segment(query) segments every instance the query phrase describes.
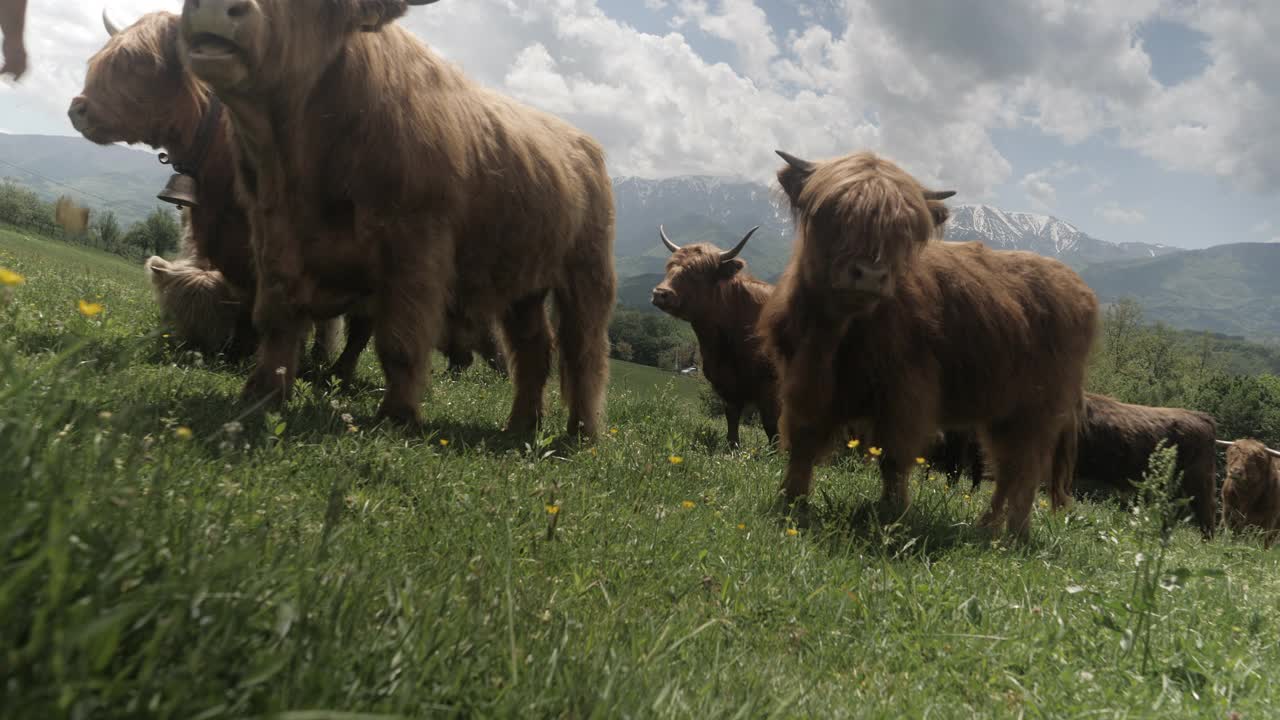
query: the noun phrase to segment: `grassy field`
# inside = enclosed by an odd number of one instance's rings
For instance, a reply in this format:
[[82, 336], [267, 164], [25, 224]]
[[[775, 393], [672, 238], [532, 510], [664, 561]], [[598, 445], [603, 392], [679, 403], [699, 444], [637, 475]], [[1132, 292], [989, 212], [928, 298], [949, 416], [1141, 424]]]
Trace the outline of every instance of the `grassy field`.
[[[972, 527], [990, 492], [948, 488], [918, 471], [914, 506], [900, 521], [882, 526], [865, 512], [879, 490], [874, 461], [851, 453], [819, 471], [813, 526], [797, 531], [772, 505], [783, 464], [753, 427], [738, 454], [724, 449], [722, 421], [704, 416], [688, 379], [617, 365], [609, 402], [610, 432], [595, 446], [571, 447], [553, 436], [510, 439], [499, 432], [510, 388], [479, 362], [457, 381], [438, 373], [424, 405], [430, 434], [415, 437], [370, 425], [381, 379], [370, 352], [361, 371], [368, 387], [352, 396], [324, 396], [304, 387], [283, 415], [245, 415], [235, 400], [246, 368], [201, 361], [167, 345], [140, 270], [113, 258], [0, 232], [0, 265], [26, 277], [0, 300], [0, 675], [0, 716], [11, 718], [280, 718], [482, 717], [1272, 718], [1280, 695], [1277, 558], [1249, 537], [1205, 542], [1185, 523], [1163, 532], [1161, 502], [1137, 510], [1079, 502], [1068, 514], [1037, 507], [1031, 546], [1015, 548]], [[551, 428], [561, 428], [565, 414], [553, 387], [547, 394]], [[81, 299], [105, 306], [91, 319], [76, 310]]]

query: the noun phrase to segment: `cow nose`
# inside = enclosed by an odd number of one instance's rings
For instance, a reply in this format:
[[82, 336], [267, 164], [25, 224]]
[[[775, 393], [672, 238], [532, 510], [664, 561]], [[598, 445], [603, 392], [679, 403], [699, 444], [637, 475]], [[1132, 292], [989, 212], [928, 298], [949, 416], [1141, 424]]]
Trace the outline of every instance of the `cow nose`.
[[88, 102], [84, 96], [77, 96], [71, 101], [68, 114], [73, 120], [79, 117], [81, 118], [87, 114]]
[[856, 291], [874, 294], [881, 294], [890, 271], [886, 266], [876, 263], [855, 263], [854, 284]]
[[675, 294], [671, 289], [659, 287], [653, 290], [652, 295], [652, 302], [655, 306], [662, 307], [670, 305], [675, 298]]
[[251, 13], [255, 6], [254, 0], [188, 0], [185, 13], [192, 33], [207, 33], [217, 36], [229, 37], [235, 30], [241, 21]]

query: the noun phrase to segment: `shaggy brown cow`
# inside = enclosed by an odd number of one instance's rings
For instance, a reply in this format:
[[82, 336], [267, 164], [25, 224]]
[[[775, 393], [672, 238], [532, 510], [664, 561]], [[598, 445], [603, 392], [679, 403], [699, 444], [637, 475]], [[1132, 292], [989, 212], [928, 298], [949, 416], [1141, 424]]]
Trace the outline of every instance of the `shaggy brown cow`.
[[1050, 487], [1055, 506], [1067, 505], [1086, 358], [1095, 338], [1099, 306], [1093, 292], [1066, 264], [1028, 252], [991, 250], [982, 244], [933, 242], [949, 211], [941, 201], [953, 193], [929, 192], [897, 165], [867, 152], [813, 164], [780, 152], [787, 163], [778, 176], [796, 217], [796, 248], [777, 289], [761, 316], [760, 326], [779, 371], [783, 442], [791, 454], [782, 489], [789, 501], [810, 495], [814, 462], [828, 451], [833, 431], [847, 422], [866, 422], [882, 449], [883, 506], [897, 513], [909, 505], [908, 471], [934, 440], [936, 429], [977, 429], [997, 485], [983, 525], [998, 525], [1007, 504], [1009, 533], [1022, 538], [1029, 533], [1030, 511], [1038, 485]]
[[[110, 37], [106, 45], [89, 60], [84, 91], [71, 102], [68, 114], [72, 124], [84, 137], [98, 144], [141, 143], [162, 150], [196, 180], [197, 204], [182, 209], [184, 257], [171, 262], [158, 257], [149, 258], [145, 266], [164, 317], [174, 324], [174, 333], [204, 353], [225, 352], [233, 361], [255, 348], [257, 341], [251, 318], [255, 281], [247, 217], [235, 196], [229, 122], [207, 89], [185, 70], [178, 55], [179, 17], [169, 12], [150, 13], [122, 31], [103, 14], [103, 23]], [[335, 318], [318, 320], [311, 359], [316, 370], [324, 368], [335, 348], [341, 322]]]
[[358, 302], [370, 302], [376, 349], [389, 383], [378, 415], [418, 427], [430, 350], [440, 342], [450, 310], [464, 326], [475, 327], [500, 317], [514, 366], [515, 398], [506, 427], [528, 431], [540, 422], [552, 340], [543, 300], [550, 293], [556, 301], [562, 394], [569, 409], [569, 432], [594, 436], [600, 431], [608, 372], [608, 325], [615, 299], [612, 190], [599, 143], [564, 121], [477, 86], [394, 21], [408, 10], [405, 0], [337, 0], [320, 4], [291, 3], [286, 0], [186, 0], [183, 12], [183, 54], [190, 69], [214, 88], [234, 116], [239, 186], [251, 209], [252, 240], [259, 273], [254, 319], [262, 335], [257, 368], [242, 393], [249, 399], [287, 399], [297, 363], [295, 341], [308, 314], [338, 313]]
[[3, 64], [0, 68], [0, 75], [9, 74], [16, 80], [21, 78], [27, 67], [27, 56], [24, 41], [24, 30], [27, 0], [0, 0], [0, 34], [3, 38]]
[[698, 340], [703, 372], [724, 405], [727, 424], [727, 441], [732, 448], [738, 447], [741, 415], [747, 406], [754, 406], [760, 414], [762, 424], [771, 442], [777, 441], [778, 404], [775, 373], [756, 332], [756, 324], [761, 310], [773, 290], [773, 286], [752, 276], [743, 260], [737, 257], [758, 227], [753, 229], [731, 250], [725, 251], [706, 243], [679, 246], [672, 242], [660, 225], [659, 232], [662, 242], [672, 254], [667, 263], [665, 279], [652, 291], [652, 303], [663, 312], [690, 323]]
[[[1215, 532], [1217, 512], [1214, 445], [1216, 423], [1213, 417], [1205, 413], [1177, 408], [1151, 407], [1123, 403], [1103, 395], [1085, 392], [1085, 410], [1079, 423], [1073, 494], [1077, 497], [1133, 492], [1132, 481], [1140, 480], [1147, 471], [1149, 458], [1160, 441], [1165, 440], [1177, 449], [1176, 469], [1182, 476], [1180, 497], [1190, 498], [1193, 512], [1204, 538], [1211, 538]], [[952, 445], [977, 447], [976, 437], [971, 433], [953, 433]], [[974, 484], [975, 489], [981, 478], [975, 474]]]
[[1177, 448], [1176, 470], [1182, 474], [1180, 497], [1188, 498], [1203, 536], [1210, 539], [1215, 532], [1217, 509], [1214, 442], [1217, 430], [1214, 418], [1206, 413], [1177, 408], [1153, 407], [1123, 403], [1104, 395], [1086, 393], [1085, 412], [1079, 427], [1079, 445], [1076, 464], [1076, 496], [1132, 490], [1131, 481], [1141, 480], [1147, 470], [1150, 456], [1162, 439]]
[[1280, 451], [1274, 450], [1253, 439], [1242, 439], [1234, 442], [1218, 441], [1219, 445], [1226, 446], [1226, 477], [1222, 491], [1223, 520], [1235, 532], [1241, 532], [1251, 526], [1263, 529], [1265, 546], [1269, 548], [1280, 534], [1280, 459]]

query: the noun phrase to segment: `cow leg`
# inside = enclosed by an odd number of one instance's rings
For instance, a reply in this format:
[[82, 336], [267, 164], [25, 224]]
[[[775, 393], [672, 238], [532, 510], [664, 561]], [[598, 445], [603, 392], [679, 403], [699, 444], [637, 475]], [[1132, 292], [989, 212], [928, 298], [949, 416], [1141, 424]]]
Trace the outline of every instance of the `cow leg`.
[[739, 446], [739, 440], [740, 422], [743, 409], [742, 404], [726, 403], [724, 407], [727, 426], [727, 442], [729, 447], [736, 450]]
[[319, 369], [327, 366], [337, 348], [341, 332], [344, 324], [341, 316], [320, 320], [313, 321], [315, 335], [310, 354], [314, 367]]
[[419, 432], [422, 425], [421, 404], [429, 377], [432, 353], [443, 341], [454, 273], [455, 241], [447, 224], [427, 213], [390, 220], [376, 212], [358, 208], [355, 223], [356, 238], [360, 245], [377, 254], [380, 280], [371, 302], [375, 349], [388, 385], [376, 416]]
[[554, 291], [558, 314], [557, 332], [560, 364], [559, 370], [562, 399], [568, 409], [567, 433], [573, 437], [594, 438], [599, 435], [604, 418], [609, 369], [609, 349], [608, 328], [616, 299], [616, 276], [613, 268], [612, 243], [599, 241], [613, 238], [612, 219], [605, 226], [590, 228], [583, 233], [576, 249], [569, 253], [566, 282]]
[[460, 340], [459, 334], [451, 332], [449, 342], [445, 352], [448, 363], [447, 370], [450, 375], [457, 377], [470, 367], [473, 361], [473, 353], [471, 349], [463, 344]]
[[899, 517], [905, 513], [910, 504], [909, 475], [909, 464], [905, 462], [899, 454], [889, 451], [884, 454], [880, 461], [880, 472], [882, 480], [882, 493], [879, 503], [881, 517]]
[[771, 445], [776, 446], [779, 440], [779, 431], [778, 426], [779, 414], [777, 401], [773, 398], [768, 398], [757, 402], [757, 408], [759, 412], [762, 426], [766, 434]]
[[993, 497], [992, 512], [996, 509], [996, 495], [1000, 496], [1007, 509], [1007, 530], [1010, 535], [1020, 540], [1030, 539], [1030, 515], [1038, 487], [1047, 484], [1053, 470], [1053, 460], [1060, 438], [1056, 423], [1048, 423], [1042, 418], [1018, 419], [991, 431], [992, 449], [996, 464], [996, 493]]
[[545, 293], [539, 292], [517, 301], [508, 308], [501, 321], [512, 360], [515, 390], [511, 411], [505, 426], [506, 431], [521, 434], [534, 431], [541, 422], [543, 411], [543, 391], [549, 375], [551, 363], [551, 334], [544, 305]]
[[373, 335], [373, 321], [369, 314], [361, 313], [349, 313], [346, 317], [346, 341], [342, 352], [327, 372], [323, 381], [328, 388], [340, 383], [342, 388], [349, 389], [354, 379], [360, 356], [367, 346]]

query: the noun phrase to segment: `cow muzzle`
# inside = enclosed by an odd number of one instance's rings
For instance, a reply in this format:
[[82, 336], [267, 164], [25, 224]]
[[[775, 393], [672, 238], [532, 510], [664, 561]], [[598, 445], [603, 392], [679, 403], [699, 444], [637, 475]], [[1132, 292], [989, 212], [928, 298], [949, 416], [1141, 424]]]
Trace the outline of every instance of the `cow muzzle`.
[[671, 289], [659, 286], [652, 291], [652, 296], [651, 301], [654, 306], [663, 311], [668, 313], [673, 312], [679, 308], [679, 300], [677, 294]]
[[68, 117], [74, 129], [83, 134], [89, 126], [88, 117], [89, 105], [87, 99], [83, 96], [77, 96], [71, 102], [68, 111]]
[[222, 81], [240, 75], [227, 67], [241, 64], [241, 40], [252, 26], [261, 20], [261, 10], [254, 0], [186, 0], [182, 21], [192, 70], [199, 76], [212, 82]]

